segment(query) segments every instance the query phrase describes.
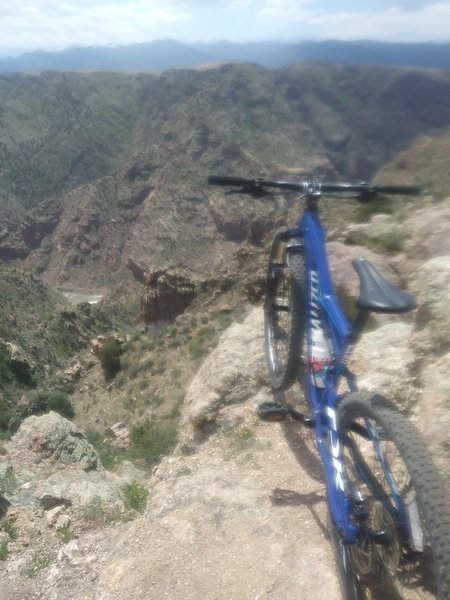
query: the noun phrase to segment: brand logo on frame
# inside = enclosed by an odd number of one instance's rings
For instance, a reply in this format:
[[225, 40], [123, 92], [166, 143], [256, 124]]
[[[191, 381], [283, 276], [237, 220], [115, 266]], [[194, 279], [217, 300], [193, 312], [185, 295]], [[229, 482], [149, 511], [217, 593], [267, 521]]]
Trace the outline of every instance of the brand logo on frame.
[[310, 315], [312, 328], [317, 330], [321, 328], [320, 314], [319, 297], [319, 280], [318, 275], [316, 271], [311, 270], [310, 273]]

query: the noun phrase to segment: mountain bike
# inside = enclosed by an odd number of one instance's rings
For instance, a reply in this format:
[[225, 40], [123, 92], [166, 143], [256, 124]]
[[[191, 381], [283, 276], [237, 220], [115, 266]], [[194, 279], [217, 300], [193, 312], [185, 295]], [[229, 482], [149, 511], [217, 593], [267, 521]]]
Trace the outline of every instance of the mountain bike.
[[305, 208], [296, 228], [281, 227], [275, 235], [269, 256], [264, 303], [266, 356], [272, 388], [277, 391], [287, 390], [297, 379], [302, 382], [309, 409], [305, 414], [285, 402], [268, 402], [259, 406], [259, 416], [265, 420], [281, 421], [289, 417], [312, 429], [325, 472], [330, 535], [336, 560], [342, 593], [347, 600], [450, 599], [450, 519], [447, 499], [439, 474], [414, 427], [392, 403], [381, 395], [358, 390], [356, 377], [349, 369], [349, 360], [371, 312], [388, 313], [404, 313], [415, 308], [415, 299], [386, 280], [370, 262], [361, 258], [351, 261], [360, 279], [360, 295], [356, 302], [358, 313], [353, 322], [346, 316], [337, 299], [328, 265], [324, 230], [319, 217], [319, 202], [323, 195], [352, 194], [361, 202], [369, 202], [381, 194], [419, 194], [418, 188], [409, 186], [379, 186], [368, 183], [320, 183], [316, 181], [280, 181], [274, 179], [209, 176], [208, 184], [231, 187], [227, 193], [247, 194], [257, 199], [276, 190], [295, 193], [305, 201]]

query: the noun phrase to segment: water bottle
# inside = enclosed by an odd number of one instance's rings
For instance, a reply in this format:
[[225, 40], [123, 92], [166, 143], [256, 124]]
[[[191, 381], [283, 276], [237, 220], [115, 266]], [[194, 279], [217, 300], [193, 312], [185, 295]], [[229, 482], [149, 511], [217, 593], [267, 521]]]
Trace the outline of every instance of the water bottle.
[[330, 341], [326, 336], [322, 327], [313, 327], [311, 337], [310, 362], [310, 366], [312, 379], [315, 386], [323, 388], [325, 387], [324, 379], [326, 368], [331, 360]]

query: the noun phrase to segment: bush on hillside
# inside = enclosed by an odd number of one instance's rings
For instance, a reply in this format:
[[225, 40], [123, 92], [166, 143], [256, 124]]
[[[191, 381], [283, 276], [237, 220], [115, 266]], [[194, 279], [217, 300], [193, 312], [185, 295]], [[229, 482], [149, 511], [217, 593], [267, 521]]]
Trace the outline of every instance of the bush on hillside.
[[74, 409], [72, 405], [71, 400], [65, 392], [59, 390], [55, 390], [48, 395], [47, 402], [47, 406], [48, 410], [52, 410], [57, 412], [64, 417], [71, 418], [74, 416]]
[[106, 381], [113, 379], [116, 374], [121, 370], [121, 364], [120, 360], [121, 350], [119, 342], [113, 337], [107, 337], [99, 349], [98, 354], [104, 375]]

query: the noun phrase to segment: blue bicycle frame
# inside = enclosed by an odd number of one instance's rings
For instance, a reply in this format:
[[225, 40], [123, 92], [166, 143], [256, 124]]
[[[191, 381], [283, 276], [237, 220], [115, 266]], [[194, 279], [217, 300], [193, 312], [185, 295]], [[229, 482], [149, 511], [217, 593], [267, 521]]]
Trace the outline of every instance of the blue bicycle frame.
[[[344, 443], [353, 453], [352, 441], [347, 437], [343, 440], [338, 432], [337, 411], [338, 403], [345, 395], [337, 393], [341, 378], [345, 377], [350, 392], [357, 392], [356, 378], [348, 371], [347, 363], [367, 317], [367, 310], [379, 310], [386, 312], [408, 310], [414, 306], [408, 301], [393, 307], [388, 305], [382, 306], [366, 301], [360, 304], [363, 308], [354, 324], [350, 323], [340, 306], [334, 291], [327, 259], [324, 230], [320, 221], [317, 208], [321, 194], [338, 192], [357, 193], [360, 199], [370, 199], [374, 193], [419, 194], [420, 189], [409, 186], [374, 186], [368, 183], [320, 183], [316, 181], [280, 181], [264, 178], [251, 179], [236, 177], [210, 176], [208, 182], [214, 185], [238, 187], [235, 193], [246, 193], [254, 197], [265, 195], [265, 188], [277, 188], [299, 193], [307, 200], [307, 207], [298, 224], [298, 228], [292, 237], [300, 236], [303, 247], [294, 240], [292, 246], [286, 245], [288, 261], [290, 252], [305, 252], [306, 307], [306, 327], [308, 350], [306, 391], [314, 418], [309, 421], [309, 425], [314, 424], [317, 444], [325, 469], [328, 497], [328, 503], [335, 526], [343, 540], [348, 543], [356, 543], [361, 532], [361, 527], [353, 517], [354, 512], [352, 504], [360, 501], [354, 494], [359, 490], [350, 490], [344, 469]], [[384, 473], [393, 503], [387, 510], [392, 514], [401, 537], [408, 539], [406, 512], [382, 448], [378, 434], [369, 418], [363, 427], [353, 429], [372, 443], [380, 466]], [[312, 360], [313, 334], [324, 332], [330, 341], [331, 359], [324, 364]], [[361, 459], [357, 468], [362, 470], [362, 476], [370, 470], [365, 467]], [[296, 418], [306, 423], [305, 416], [298, 413]], [[316, 369], [320, 365], [320, 380]], [[377, 488], [373, 492], [377, 497]]]
[[315, 418], [315, 427], [317, 444], [325, 469], [329, 505], [334, 523], [341, 536], [349, 543], [355, 542], [359, 533], [359, 527], [350, 521], [349, 494], [344, 491], [343, 461], [341, 445], [337, 429], [336, 409], [339, 398], [337, 388], [340, 378], [345, 375], [351, 391], [356, 391], [356, 382], [345, 366], [352, 350], [351, 335], [352, 328], [340, 306], [334, 291], [327, 259], [324, 230], [321, 224], [317, 211], [307, 208], [298, 225], [298, 231], [304, 246], [306, 270], [307, 331], [308, 357], [311, 345], [312, 319], [316, 318], [318, 306], [321, 314], [322, 326], [326, 328], [332, 347], [332, 362], [325, 370], [323, 381], [324, 387], [316, 386], [308, 360], [307, 375], [307, 392], [312, 412]]

